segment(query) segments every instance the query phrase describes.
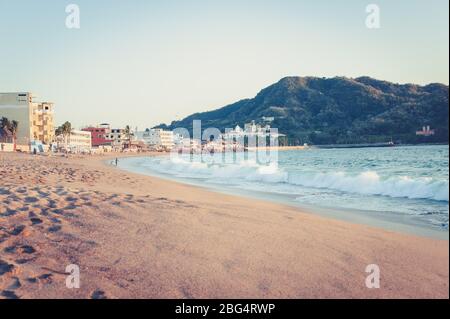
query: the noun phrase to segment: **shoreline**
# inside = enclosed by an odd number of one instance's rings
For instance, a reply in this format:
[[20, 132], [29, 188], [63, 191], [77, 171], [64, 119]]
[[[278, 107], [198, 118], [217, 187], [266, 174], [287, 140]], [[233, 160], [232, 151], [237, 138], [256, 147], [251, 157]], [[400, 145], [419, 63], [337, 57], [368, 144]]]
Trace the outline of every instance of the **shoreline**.
[[[305, 205], [291, 200], [287, 201], [289, 195], [261, 191], [241, 189], [235, 189], [225, 186], [209, 184], [202, 184], [197, 181], [169, 176], [164, 176], [162, 174], [147, 172], [132, 166], [121, 167], [120, 161], [117, 169], [127, 172], [189, 186], [197, 187], [205, 191], [239, 197], [248, 200], [255, 200], [282, 205], [298, 210], [301, 212], [359, 225], [363, 225], [389, 231], [412, 235], [434, 239], [449, 240], [449, 230], [437, 228], [417, 222], [409, 221], [405, 221], [401, 222], [401, 216], [393, 216], [381, 211], [366, 211], [362, 209], [356, 209], [324, 207], [313, 205]], [[156, 155], [151, 154], [147, 156], [131, 156], [131, 157], [140, 158], [150, 157]], [[158, 154], [159, 156], [170, 155], [169, 154]], [[131, 158], [129, 157], [118, 157], [124, 159]]]
[[[104, 163], [118, 155], [74, 158], [36, 157], [18, 154], [0, 155], [0, 174], [3, 182], [0, 187], [0, 265], [0, 294], [8, 290], [20, 298], [93, 298], [99, 295], [109, 298], [381, 298], [448, 298], [449, 246], [448, 241], [401, 234], [306, 213], [285, 205], [216, 193], [197, 187], [119, 170]], [[80, 290], [65, 288], [64, 268], [70, 264], [79, 264], [82, 278]], [[380, 266], [382, 282], [381, 289], [368, 289], [365, 285], [365, 266], [376, 263]], [[20, 288], [13, 288], [15, 280], [20, 280]]]

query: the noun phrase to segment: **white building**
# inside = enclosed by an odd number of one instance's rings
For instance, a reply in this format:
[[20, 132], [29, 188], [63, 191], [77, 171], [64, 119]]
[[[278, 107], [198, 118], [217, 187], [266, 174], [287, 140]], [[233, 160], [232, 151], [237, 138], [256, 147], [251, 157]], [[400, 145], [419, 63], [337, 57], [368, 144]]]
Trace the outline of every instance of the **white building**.
[[246, 123], [243, 130], [238, 124], [234, 130], [228, 131], [221, 136], [227, 143], [231, 143], [238, 144], [242, 146], [247, 144], [251, 142], [254, 143], [259, 143], [263, 139], [269, 139], [279, 141], [279, 139], [285, 137], [285, 135], [279, 133], [275, 130], [270, 128], [272, 127], [267, 124], [263, 126], [252, 121], [251, 123]]
[[56, 137], [58, 148], [74, 153], [83, 153], [90, 152], [92, 147], [91, 140], [91, 132], [75, 130], [73, 129], [69, 136], [65, 137], [61, 135]]
[[248, 133], [256, 133], [259, 128], [260, 130], [260, 126], [255, 124], [255, 121], [250, 122], [252, 123], [246, 123], [244, 127], [245, 132]]
[[107, 134], [105, 138], [111, 140], [112, 140], [112, 145], [113, 149], [123, 149], [124, 145], [125, 144], [129, 142], [127, 134], [126, 134], [124, 129], [110, 129], [109, 133]]
[[416, 135], [418, 136], [422, 136], [429, 137], [435, 135], [435, 130], [430, 128], [430, 126], [423, 126], [422, 130], [420, 131], [416, 131]]
[[174, 147], [174, 135], [172, 131], [168, 131], [161, 129], [151, 129], [140, 133], [139, 138], [144, 141], [150, 147], [170, 150]]

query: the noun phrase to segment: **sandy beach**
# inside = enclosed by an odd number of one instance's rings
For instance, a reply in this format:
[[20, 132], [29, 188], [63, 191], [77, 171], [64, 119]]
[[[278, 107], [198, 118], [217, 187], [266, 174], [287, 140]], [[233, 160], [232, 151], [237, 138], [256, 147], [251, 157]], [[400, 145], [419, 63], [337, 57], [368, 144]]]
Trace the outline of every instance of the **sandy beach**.
[[[209, 192], [205, 189], [126, 172], [105, 164], [106, 157], [85, 157], [69, 158], [0, 153], [0, 298], [449, 298], [449, 241], [417, 237], [330, 219], [302, 212], [295, 208], [273, 203]], [[71, 264], [79, 265], [81, 272], [81, 289], [67, 289], [65, 267]], [[370, 264], [378, 264], [381, 272], [381, 288], [367, 289], [365, 267]]]

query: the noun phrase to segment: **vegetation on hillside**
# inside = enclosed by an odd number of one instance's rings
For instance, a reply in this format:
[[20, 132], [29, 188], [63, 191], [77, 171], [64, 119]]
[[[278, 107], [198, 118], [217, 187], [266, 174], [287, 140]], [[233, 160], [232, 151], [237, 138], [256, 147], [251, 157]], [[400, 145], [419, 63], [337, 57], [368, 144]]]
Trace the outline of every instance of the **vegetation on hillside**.
[[[449, 97], [449, 87], [442, 84], [431, 84], [424, 86], [409, 84], [400, 85], [367, 77], [353, 79], [340, 77], [332, 78], [300, 77], [287, 77], [264, 89], [254, 99], [246, 99], [213, 111], [194, 114], [180, 121], [175, 121], [168, 125], [160, 125], [159, 127], [171, 129], [182, 127], [192, 130], [192, 120], [202, 120], [202, 127], [216, 127], [222, 130], [244, 124], [253, 120], [259, 121], [263, 116], [276, 118], [271, 126], [278, 128], [280, 132], [288, 135], [290, 144], [341, 144], [386, 142], [392, 140], [402, 143], [448, 143]], [[431, 137], [416, 136], [415, 132], [428, 125], [437, 132]]]

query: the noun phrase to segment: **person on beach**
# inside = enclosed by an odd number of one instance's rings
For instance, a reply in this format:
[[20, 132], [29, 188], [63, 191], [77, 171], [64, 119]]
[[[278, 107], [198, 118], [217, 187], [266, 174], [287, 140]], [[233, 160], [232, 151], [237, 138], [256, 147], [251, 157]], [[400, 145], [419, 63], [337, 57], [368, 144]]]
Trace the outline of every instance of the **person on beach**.
[[117, 168], [118, 162], [118, 158], [116, 158], [115, 161], [115, 165]]

